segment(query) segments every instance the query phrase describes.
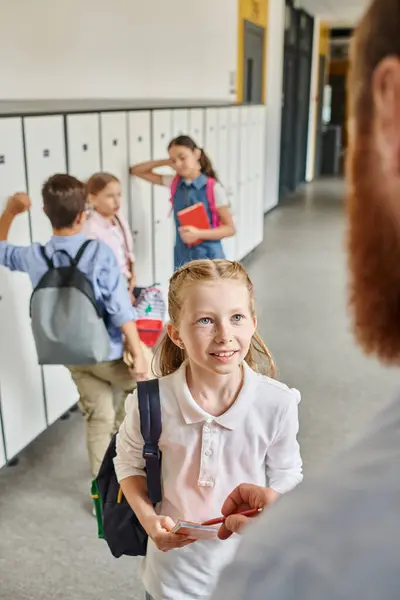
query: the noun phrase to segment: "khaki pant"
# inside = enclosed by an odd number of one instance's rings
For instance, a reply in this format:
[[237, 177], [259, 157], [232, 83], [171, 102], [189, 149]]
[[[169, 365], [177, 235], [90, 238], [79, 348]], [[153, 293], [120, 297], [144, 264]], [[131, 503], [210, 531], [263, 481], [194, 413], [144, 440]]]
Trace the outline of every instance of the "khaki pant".
[[[80, 398], [78, 405], [85, 419], [86, 439], [88, 454], [93, 477], [97, 475], [107, 448], [113, 435], [118, 429], [125, 416], [125, 399], [136, 387], [136, 382], [123, 360], [121, 359], [85, 366], [68, 367], [78, 390]], [[152, 352], [144, 344], [142, 348], [149, 365], [149, 379], [151, 375], [151, 368]]]

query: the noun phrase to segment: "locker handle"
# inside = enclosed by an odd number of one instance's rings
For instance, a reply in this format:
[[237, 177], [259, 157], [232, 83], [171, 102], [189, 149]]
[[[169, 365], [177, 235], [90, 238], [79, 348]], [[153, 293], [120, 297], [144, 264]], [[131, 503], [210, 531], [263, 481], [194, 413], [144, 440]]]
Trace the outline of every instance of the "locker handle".
[[165, 137], [165, 133], [162, 133], [161, 135], [161, 139], [164, 139]]
[[134, 231], [133, 232], [134, 235], [138, 235], [139, 233], [140, 232], [136, 230]]
[[48, 157], [50, 156], [50, 152], [49, 149], [44, 149], [43, 151], [43, 155], [44, 157]]
[[82, 146], [83, 151], [87, 151], [88, 149], [88, 144], [84, 143]]
[[112, 143], [113, 143], [113, 146], [117, 146], [118, 144], [118, 139], [114, 139]]
[[142, 136], [139, 136], [137, 139], [138, 142], [142, 142], [143, 140]]
[[5, 155], [0, 155], [0, 164], [5, 164]]

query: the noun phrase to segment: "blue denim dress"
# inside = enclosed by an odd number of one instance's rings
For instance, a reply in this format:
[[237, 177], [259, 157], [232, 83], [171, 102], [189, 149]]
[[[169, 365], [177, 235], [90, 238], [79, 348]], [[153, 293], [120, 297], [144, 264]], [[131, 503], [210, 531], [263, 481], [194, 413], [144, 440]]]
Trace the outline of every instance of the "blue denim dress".
[[212, 214], [208, 203], [206, 191], [207, 177], [201, 174], [197, 179], [189, 183], [182, 179], [180, 180], [174, 197], [173, 210], [176, 228], [176, 240], [174, 252], [174, 265], [176, 270], [185, 264], [193, 260], [204, 259], [224, 259], [225, 257], [221, 241], [217, 240], [207, 240], [193, 247], [188, 247], [182, 240], [179, 234], [180, 223], [177, 214], [179, 211], [200, 202], [204, 204], [211, 224], [212, 222]]

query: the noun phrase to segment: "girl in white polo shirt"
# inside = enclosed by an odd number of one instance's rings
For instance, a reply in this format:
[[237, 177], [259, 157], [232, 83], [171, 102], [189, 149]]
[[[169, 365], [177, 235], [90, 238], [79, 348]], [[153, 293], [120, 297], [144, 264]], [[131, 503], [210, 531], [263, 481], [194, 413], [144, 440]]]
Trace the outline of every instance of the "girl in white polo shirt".
[[[189, 263], [176, 272], [171, 279], [169, 293], [170, 322], [167, 335], [159, 348], [160, 392], [162, 411], [162, 432], [159, 444], [162, 456], [163, 501], [154, 510], [147, 493], [137, 399], [135, 394], [128, 396], [126, 404], [127, 415], [119, 431], [115, 467], [123, 492], [149, 536], [148, 550], [143, 567], [143, 580], [148, 600], [203, 600], [211, 594], [221, 570], [232, 558], [239, 540], [233, 535], [227, 542], [216, 539], [198, 541], [170, 532], [178, 519], [201, 522], [218, 516], [226, 496], [239, 484], [244, 482], [268, 486], [271, 503], [302, 481], [302, 464], [297, 437], [299, 392], [273, 380], [274, 366], [270, 353], [257, 333], [253, 286], [245, 270], [239, 263], [222, 260], [202, 260]], [[263, 358], [270, 377], [258, 373], [257, 364]]]

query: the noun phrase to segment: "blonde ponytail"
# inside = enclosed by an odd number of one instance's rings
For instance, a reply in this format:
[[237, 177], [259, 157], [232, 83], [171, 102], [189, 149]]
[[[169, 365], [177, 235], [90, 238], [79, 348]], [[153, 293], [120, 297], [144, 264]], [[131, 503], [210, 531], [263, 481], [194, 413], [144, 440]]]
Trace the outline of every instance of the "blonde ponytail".
[[153, 369], [156, 376], [160, 377], [172, 374], [180, 368], [185, 359], [185, 352], [173, 342], [167, 333], [165, 333], [155, 352], [154, 363]]

